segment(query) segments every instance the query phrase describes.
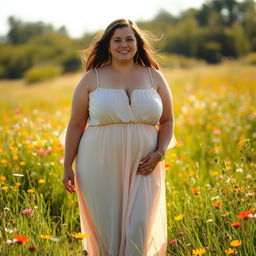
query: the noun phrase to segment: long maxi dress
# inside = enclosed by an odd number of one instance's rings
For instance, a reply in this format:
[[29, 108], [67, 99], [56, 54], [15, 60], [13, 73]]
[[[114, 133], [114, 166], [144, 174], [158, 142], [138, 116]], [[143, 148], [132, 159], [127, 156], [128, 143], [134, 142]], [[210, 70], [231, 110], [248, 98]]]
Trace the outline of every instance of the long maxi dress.
[[[161, 98], [154, 86], [151, 69], [147, 68], [151, 83], [150, 88], [142, 89], [134, 89], [129, 97], [124, 89], [101, 88], [99, 72], [96, 68], [97, 88], [89, 94], [89, 115], [86, 128], [80, 140], [74, 168], [75, 184], [79, 207], [80, 216], [81, 232], [89, 235], [81, 240], [83, 249], [87, 251], [89, 256], [135, 256], [139, 255], [146, 256], [166, 256], [167, 246], [167, 223], [165, 177], [165, 166], [164, 161], [160, 161], [150, 175], [146, 176], [136, 174], [140, 160], [151, 152], [155, 151], [157, 146], [158, 131], [157, 126], [163, 111], [163, 106]], [[177, 143], [174, 133], [168, 148], [174, 147]]]

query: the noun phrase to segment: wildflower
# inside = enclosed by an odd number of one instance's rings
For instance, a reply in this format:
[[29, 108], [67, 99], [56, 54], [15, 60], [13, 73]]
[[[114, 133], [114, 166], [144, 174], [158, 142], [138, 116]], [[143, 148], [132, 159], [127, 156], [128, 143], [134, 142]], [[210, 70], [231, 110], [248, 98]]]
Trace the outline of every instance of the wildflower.
[[251, 213], [250, 211], [245, 211], [243, 212], [242, 212], [239, 214], [237, 216], [238, 219], [244, 219], [248, 218]]
[[248, 215], [248, 218], [256, 218], [256, 214], [252, 214], [252, 213]]
[[194, 195], [198, 195], [199, 193], [199, 189], [196, 188], [192, 190], [192, 192]]
[[227, 213], [224, 213], [220, 216], [226, 217], [230, 215], [230, 213], [226, 212]]
[[44, 184], [45, 183], [45, 179], [39, 179], [38, 182], [40, 184]]
[[215, 134], [220, 134], [222, 132], [218, 129], [216, 129], [212, 132]]
[[36, 247], [32, 246], [28, 247], [28, 250], [31, 251], [35, 251], [36, 249]]
[[239, 247], [242, 243], [242, 241], [240, 240], [234, 240], [230, 242], [230, 245], [233, 247]]
[[6, 177], [5, 176], [1, 176], [0, 179], [2, 181], [6, 181]]
[[57, 238], [50, 238], [51, 241], [58, 242], [61, 240]]
[[22, 174], [14, 173], [13, 176], [21, 177], [25, 176]]
[[233, 254], [237, 254], [237, 250], [230, 248], [224, 250], [226, 254], [230, 255]]
[[75, 233], [73, 234], [72, 235], [72, 236], [78, 239], [86, 238], [90, 235], [83, 233]]
[[29, 238], [27, 236], [23, 235], [17, 235], [13, 236], [15, 237], [17, 243], [24, 243], [29, 241]]
[[206, 253], [206, 249], [205, 248], [201, 248], [199, 249], [193, 249], [192, 251], [192, 255], [195, 256], [200, 256]]
[[40, 235], [41, 238], [45, 240], [48, 240], [52, 238], [51, 236], [47, 235]]
[[11, 158], [15, 161], [18, 160], [18, 156], [16, 155], [15, 155]]
[[1, 162], [3, 164], [7, 164], [8, 162], [8, 160], [4, 159], [2, 159]]
[[235, 223], [231, 223], [231, 226], [236, 228], [241, 226], [243, 224], [240, 222], [233, 222]]
[[222, 201], [220, 200], [218, 200], [214, 202], [213, 203], [212, 205], [216, 207], [214, 208], [218, 208], [216, 209], [220, 208], [221, 204], [222, 206]]
[[183, 219], [184, 217], [184, 215], [179, 215], [173, 218], [178, 221], [179, 221]]
[[8, 190], [8, 187], [7, 186], [3, 186], [2, 188], [1, 186], [1, 190], [5, 190], [4, 191]]
[[27, 189], [28, 194], [29, 193], [33, 193], [34, 191], [34, 189]]
[[169, 207], [173, 205], [173, 203], [169, 201], [168, 203], [167, 201], [167, 206]]
[[167, 168], [171, 167], [171, 164], [167, 163], [165, 164], [165, 168]]
[[21, 213], [26, 214], [30, 214], [34, 213], [34, 210], [32, 209], [25, 209], [21, 211]]
[[169, 244], [177, 244], [177, 240], [175, 239], [171, 240], [170, 239]]

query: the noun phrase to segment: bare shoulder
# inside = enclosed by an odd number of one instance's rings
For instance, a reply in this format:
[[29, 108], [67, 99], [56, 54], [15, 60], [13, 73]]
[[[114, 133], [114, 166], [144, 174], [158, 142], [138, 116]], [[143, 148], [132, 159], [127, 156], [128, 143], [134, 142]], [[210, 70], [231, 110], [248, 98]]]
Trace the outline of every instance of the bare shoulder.
[[95, 70], [90, 70], [86, 72], [85, 72], [79, 82], [78, 82], [76, 90], [79, 90], [77, 91], [82, 92], [88, 94], [97, 87], [96, 84], [96, 77]]
[[153, 68], [151, 68], [152, 75], [155, 85], [157, 89], [157, 91], [161, 89], [163, 89], [168, 87], [169, 88], [168, 84], [164, 76], [161, 71]]

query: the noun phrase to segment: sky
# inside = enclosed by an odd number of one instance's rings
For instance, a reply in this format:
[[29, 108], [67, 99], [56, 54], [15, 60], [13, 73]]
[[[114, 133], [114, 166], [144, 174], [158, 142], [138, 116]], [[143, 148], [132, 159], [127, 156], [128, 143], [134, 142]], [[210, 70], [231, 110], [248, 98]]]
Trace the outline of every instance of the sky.
[[136, 21], [144, 21], [152, 19], [161, 9], [163, 9], [176, 16], [182, 11], [191, 7], [200, 8], [205, 1], [206, 0], [125, 0], [127, 1], [119, 0], [71, 0], [4, 0], [0, 0], [0, 36], [6, 35], [9, 29], [7, 20], [9, 16], [14, 16], [25, 22], [32, 22], [41, 21], [52, 24], [57, 29], [64, 25], [67, 30], [69, 35], [74, 38], [79, 38], [85, 33], [94, 31], [106, 28], [109, 23], [118, 18], [127, 18]]

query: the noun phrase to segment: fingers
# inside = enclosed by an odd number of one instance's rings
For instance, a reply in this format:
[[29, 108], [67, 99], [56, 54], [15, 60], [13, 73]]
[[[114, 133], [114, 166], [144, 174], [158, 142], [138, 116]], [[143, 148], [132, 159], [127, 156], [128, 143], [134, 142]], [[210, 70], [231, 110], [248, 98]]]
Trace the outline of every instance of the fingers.
[[[65, 177], [62, 181], [64, 186], [67, 191], [71, 193], [75, 192], [75, 187], [74, 180], [73, 178]], [[70, 179], [71, 185], [69, 182]]]

